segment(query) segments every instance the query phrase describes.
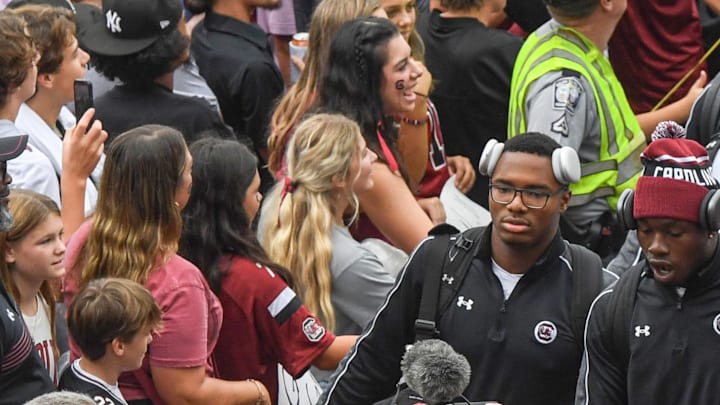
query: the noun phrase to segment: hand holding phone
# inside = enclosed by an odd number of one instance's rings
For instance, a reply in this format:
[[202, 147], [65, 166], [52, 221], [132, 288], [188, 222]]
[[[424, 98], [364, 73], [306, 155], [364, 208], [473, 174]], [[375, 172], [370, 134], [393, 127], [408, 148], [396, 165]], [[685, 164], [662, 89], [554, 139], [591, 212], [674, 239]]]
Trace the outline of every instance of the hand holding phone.
[[[76, 79], [74, 83], [74, 103], [76, 120], [79, 121], [86, 111], [93, 107], [94, 103], [92, 85], [92, 83], [86, 80]], [[91, 128], [94, 122], [94, 118], [88, 123], [87, 129]]]

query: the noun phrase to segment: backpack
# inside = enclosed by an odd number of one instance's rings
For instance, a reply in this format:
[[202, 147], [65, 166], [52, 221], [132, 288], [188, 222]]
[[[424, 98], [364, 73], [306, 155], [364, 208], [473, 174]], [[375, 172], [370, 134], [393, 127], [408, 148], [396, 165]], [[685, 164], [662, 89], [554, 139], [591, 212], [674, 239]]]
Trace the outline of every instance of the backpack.
[[628, 339], [628, 329], [631, 326], [633, 310], [635, 305], [636, 295], [645, 265], [642, 262], [628, 269], [611, 287], [614, 291], [608, 302], [607, 312], [611, 317], [611, 321], [607, 328], [603, 332], [603, 338], [606, 346], [610, 353], [615, 353], [621, 369], [626, 370], [629, 363], [630, 353], [630, 349]]
[[[439, 332], [436, 327], [437, 316], [445, 310], [457, 292], [465, 277], [473, 259], [481, 249], [480, 239], [486, 227], [471, 228], [462, 232], [445, 223], [432, 229], [429, 234], [435, 237], [427, 242], [430, 250], [427, 255], [428, 267], [423, 286], [418, 316], [415, 322], [416, 341], [424, 339], [438, 338]], [[590, 267], [602, 268], [601, 259], [595, 254], [580, 245], [567, 244], [573, 269], [573, 294], [571, 304], [571, 315], [573, 326], [573, 332], [580, 347], [583, 340], [576, 338], [584, 336], [585, 324], [590, 305], [604, 287], [602, 272], [593, 272], [581, 270]]]
[[720, 130], [720, 98], [720, 73], [709, 82], [705, 89], [696, 100], [691, 110], [689, 118], [686, 127], [687, 138], [694, 140], [703, 145], [708, 145]]

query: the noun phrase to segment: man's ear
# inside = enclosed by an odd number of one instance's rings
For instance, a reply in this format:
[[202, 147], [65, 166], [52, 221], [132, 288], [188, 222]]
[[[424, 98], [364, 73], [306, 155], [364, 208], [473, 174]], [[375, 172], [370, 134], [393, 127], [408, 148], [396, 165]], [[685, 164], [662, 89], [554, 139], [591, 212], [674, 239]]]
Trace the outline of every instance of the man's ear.
[[618, 0], [599, 0], [599, 2], [598, 7], [602, 8], [605, 11], [612, 11], [614, 8], [619, 7]]
[[560, 203], [560, 213], [564, 213], [567, 210], [572, 193], [570, 189], [567, 189], [567, 191], [563, 192], [561, 196]]

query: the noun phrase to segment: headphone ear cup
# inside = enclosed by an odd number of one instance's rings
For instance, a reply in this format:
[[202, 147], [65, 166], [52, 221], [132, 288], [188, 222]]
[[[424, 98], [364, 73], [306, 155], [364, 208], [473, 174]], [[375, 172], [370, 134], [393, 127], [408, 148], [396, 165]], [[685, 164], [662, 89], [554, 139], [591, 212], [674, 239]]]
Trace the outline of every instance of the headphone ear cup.
[[708, 192], [703, 199], [700, 206], [699, 220], [702, 227], [707, 230], [716, 231], [720, 228], [720, 191], [713, 189]]
[[558, 182], [564, 185], [568, 185], [573, 183], [577, 183], [580, 179], [581, 173], [581, 168], [579, 158], [576, 151], [570, 147], [564, 146], [553, 151], [552, 158], [552, 164], [554, 176]]
[[486, 144], [481, 155], [478, 166], [480, 174], [491, 177], [495, 166], [504, 148], [504, 144], [494, 139], [490, 139]]
[[634, 203], [634, 191], [626, 188], [620, 196], [617, 203], [617, 217], [619, 225], [626, 230], [630, 230], [637, 229], [637, 223], [633, 215]]

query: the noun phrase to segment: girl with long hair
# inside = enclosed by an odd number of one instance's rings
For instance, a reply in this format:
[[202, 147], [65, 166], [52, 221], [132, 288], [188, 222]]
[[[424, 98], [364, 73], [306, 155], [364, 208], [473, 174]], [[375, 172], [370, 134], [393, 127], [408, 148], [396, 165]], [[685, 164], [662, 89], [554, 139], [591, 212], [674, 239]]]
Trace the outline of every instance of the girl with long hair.
[[398, 141], [398, 148], [411, 178], [417, 186], [416, 196], [420, 198], [435, 197], [439, 195], [445, 183], [452, 174], [456, 175], [455, 184], [460, 191], [467, 192], [471, 189], [475, 181], [476, 173], [469, 159], [464, 156], [446, 156], [445, 146], [437, 111], [434, 105], [428, 97], [432, 88], [432, 75], [424, 64], [425, 60], [425, 46], [416, 28], [417, 13], [415, 0], [379, 0], [389, 19], [399, 30], [403, 37], [410, 46], [412, 56], [420, 65], [423, 71], [420, 81], [415, 91], [418, 96], [415, 109], [401, 118]]
[[69, 303], [80, 287], [97, 278], [114, 277], [130, 279], [146, 286], [163, 310], [163, 332], [153, 339], [141, 368], [122, 375], [119, 381], [121, 391], [130, 404], [209, 404], [269, 404], [267, 389], [256, 380], [233, 382], [216, 379], [211, 354], [215, 346], [222, 321], [222, 309], [199, 269], [176, 253], [182, 229], [181, 212], [190, 197], [192, 158], [179, 131], [165, 126], [145, 125], [120, 134], [110, 145], [100, 187], [97, 208], [94, 217], [77, 231], [69, 243], [66, 263], [70, 272], [66, 279], [65, 302]]
[[310, 24], [308, 49], [305, 64], [297, 81], [280, 100], [272, 115], [270, 136], [268, 140], [269, 154], [268, 164], [271, 172], [282, 178], [284, 165], [284, 157], [287, 144], [294, 130], [317, 97], [317, 93], [326, 65], [331, 41], [342, 24], [355, 18], [366, 17], [373, 15], [381, 17], [386, 15], [377, 0], [321, 0], [313, 12]]
[[414, 187], [409, 177], [397, 148], [398, 130], [395, 119], [414, 110], [418, 96], [414, 91], [422, 74], [421, 68], [412, 58], [410, 48], [395, 26], [389, 20], [370, 17], [351, 21], [342, 26], [332, 42], [324, 76], [319, 88], [319, 95], [314, 107], [316, 111], [342, 114], [356, 121], [368, 146], [379, 157], [373, 168], [375, 183], [373, 188], [358, 192], [362, 212], [358, 225], [351, 227], [355, 237], [361, 241], [369, 237], [384, 239], [408, 253], [424, 238], [435, 223], [444, 222], [444, 209], [437, 198], [416, 200], [412, 191]]
[[207, 138], [195, 142], [189, 147], [193, 160], [194, 191], [183, 214], [183, 230], [179, 253], [198, 266], [204, 274], [223, 306], [223, 323], [214, 355], [220, 378], [240, 381], [255, 375], [268, 389], [273, 404], [278, 402], [278, 363], [294, 377], [298, 378], [310, 365], [333, 371], [354, 342], [355, 336], [335, 336], [303, 305], [293, 290], [293, 277], [285, 268], [271, 261], [257, 240], [251, 226], [260, 205], [259, 178], [256, 159], [248, 148], [236, 141]]
[[34, 345], [54, 384], [58, 384], [58, 347], [56, 342], [55, 323], [56, 313], [55, 309], [58, 293], [58, 282], [65, 273], [64, 256], [63, 227], [59, 209], [54, 201], [47, 196], [26, 190], [17, 189], [10, 192], [9, 209], [14, 219], [10, 230], [6, 233], [0, 233], [0, 244], [4, 245], [5, 255], [0, 268], [3, 283], [18, 304]]
[[375, 153], [368, 148], [357, 123], [339, 114], [317, 114], [309, 117], [299, 125], [288, 146], [287, 155], [288, 175], [273, 188], [266, 202], [267, 208], [263, 215], [267, 215], [262, 242], [271, 259], [291, 270], [303, 302], [323, 323], [337, 334], [358, 334], [372, 318], [394, 283], [394, 277], [387, 273], [376, 257], [351, 237], [346, 225], [345, 214], [352, 211], [352, 218], [357, 217], [359, 208], [357, 195], [374, 187]]

